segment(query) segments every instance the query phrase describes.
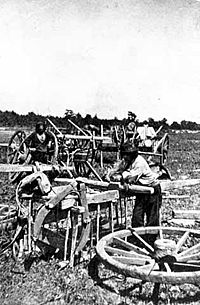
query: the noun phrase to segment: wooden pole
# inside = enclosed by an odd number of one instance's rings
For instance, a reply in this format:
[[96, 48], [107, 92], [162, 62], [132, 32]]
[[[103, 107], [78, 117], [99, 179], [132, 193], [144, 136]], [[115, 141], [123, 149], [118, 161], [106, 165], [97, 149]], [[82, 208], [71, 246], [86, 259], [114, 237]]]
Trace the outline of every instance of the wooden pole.
[[63, 134], [56, 126], [51, 120], [47, 118], [47, 120], [52, 126], [59, 134], [61, 136], [63, 136]]
[[[102, 169], [103, 167], [103, 152], [101, 149], [100, 154], [100, 165]], [[103, 125], [101, 125], [101, 133], [100, 134], [103, 139]]]
[[[60, 182], [66, 183], [70, 183], [73, 181], [82, 182], [91, 187], [96, 189], [107, 190], [111, 190], [113, 189], [118, 190], [123, 194], [125, 194], [125, 190], [123, 185], [122, 185], [118, 182], [110, 182], [112, 183], [102, 181], [98, 181], [81, 177], [79, 177], [75, 179], [65, 178], [56, 178], [55, 181]], [[125, 195], [131, 196], [136, 193], [152, 194], [154, 193], [154, 189], [151, 187], [149, 187], [131, 184], [129, 187], [128, 193]]]
[[70, 123], [78, 130], [84, 135], [87, 136], [87, 133], [82, 130], [82, 129], [69, 119], [68, 120], [69, 124]]

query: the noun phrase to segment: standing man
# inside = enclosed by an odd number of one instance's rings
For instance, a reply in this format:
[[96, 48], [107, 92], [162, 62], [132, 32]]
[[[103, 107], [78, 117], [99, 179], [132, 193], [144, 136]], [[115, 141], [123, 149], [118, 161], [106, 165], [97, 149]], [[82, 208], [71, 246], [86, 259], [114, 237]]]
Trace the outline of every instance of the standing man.
[[127, 140], [132, 142], [136, 147], [138, 143], [137, 144], [138, 137], [139, 135], [137, 131], [136, 120], [136, 114], [130, 111], [128, 113], [127, 125], [126, 123], [125, 130], [125, 138], [124, 142], [128, 141]]
[[[135, 184], [145, 186], [154, 187], [154, 194], [136, 194], [135, 205], [133, 210], [132, 221], [132, 227], [151, 226], [159, 226], [159, 210], [161, 206], [162, 202], [162, 198], [161, 187], [156, 175], [156, 174], [152, 172], [146, 160], [142, 156], [138, 155], [138, 150], [129, 142], [125, 142], [121, 147], [121, 155], [122, 159], [120, 163], [112, 170], [107, 174], [107, 179], [114, 180], [121, 180], [122, 183], [127, 184]], [[146, 238], [148, 243], [153, 246], [156, 239], [157, 235], [153, 234], [149, 234]]]

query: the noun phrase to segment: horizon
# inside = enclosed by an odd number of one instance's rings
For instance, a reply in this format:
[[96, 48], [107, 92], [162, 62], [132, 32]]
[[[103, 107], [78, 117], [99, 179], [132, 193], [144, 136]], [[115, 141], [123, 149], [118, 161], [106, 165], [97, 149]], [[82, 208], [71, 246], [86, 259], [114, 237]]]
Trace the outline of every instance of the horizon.
[[[169, 122], [167, 118], [162, 118], [157, 120], [152, 117], [151, 117], [155, 122], [162, 121], [164, 119], [166, 119], [169, 126], [173, 124], [171, 123], [176, 123], [181, 124], [182, 121], [190, 122], [193, 123], [197, 123], [195, 124], [200, 125], [200, 123], [196, 122], [197, 121], [192, 121], [184, 119], [180, 121], [175, 121]], [[127, 119], [127, 116], [122, 118], [119, 118], [115, 116], [112, 118], [105, 118], [107, 117], [102, 118], [98, 117], [98, 115], [97, 114], [97, 119], [102, 120], [115, 120], [115, 118], [122, 121], [122, 120]], [[62, 116], [39, 114], [33, 112], [35, 115], [42, 116], [46, 117], [51, 116], [55, 118], [57, 117], [63, 119], [64, 119], [64, 115]], [[11, 110], [6, 110], [2, 112], [4, 112], [8, 111], [9, 112], [13, 112], [17, 114], [17, 115], [21, 115], [28, 116], [29, 113], [23, 113], [25, 114], [19, 113], [15, 112], [17, 111]], [[93, 119], [95, 115], [96, 117], [96, 114], [92, 116], [89, 112], [85, 115], [83, 115], [80, 113], [76, 113], [74, 112], [75, 115], [80, 114], [82, 118], [84, 119], [87, 114], [88, 115], [91, 115], [91, 116]], [[144, 121], [148, 120], [150, 117], [143, 120], [139, 120], [136, 116], [136, 121], [138, 121], [138, 123], [142, 123]], [[72, 115], [72, 119], [73, 121], [73, 117]], [[73, 112], [73, 109], [69, 109], [72, 110]], [[0, 111], [2, 111], [1, 108]]]
[[129, 110], [135, 112], [140, 122], [151, 117], [158, 121], [166, 118], [168, 123], [185, 121], [200, 123], [200, 86], [200, 1], [179, 0], [175, 1], [137, 0], [128, 0], [124, 3], [118, 0], [104, 0], [100, 3], [96, 0], [83, 1], [78, 0], [74, 1], [55, 0], [54, 2], [43, 0], [37, 2], [33, 0], [23, 0], [19, 2], [15, 0], [1, 0], [0, 21], [0, 75], [1, 79], [0, 92], [0, 104], [3, 111], [12, 111], [23, 114], [30, 112], [47, 116], [49, 115], [63, 117], [66, 109], [70, 109], [84, 116], [88, 114], [103, 119], [126, 118]]

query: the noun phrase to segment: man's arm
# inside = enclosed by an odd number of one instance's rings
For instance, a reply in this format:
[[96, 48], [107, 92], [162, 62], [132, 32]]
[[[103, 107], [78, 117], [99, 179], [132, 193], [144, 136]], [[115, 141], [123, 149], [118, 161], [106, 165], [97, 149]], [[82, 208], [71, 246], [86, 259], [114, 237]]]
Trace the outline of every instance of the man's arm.
[[109, 169], [106, 174], [105, 176], [105, 180], [109, 182], [112, 181], [120, 181], [122, 177], [122, 172], [123, 172], [125, 168], [125, 164], [124, 160], [122, 160], [117, 162], [116, 162], [113, 167], [114, 168]]

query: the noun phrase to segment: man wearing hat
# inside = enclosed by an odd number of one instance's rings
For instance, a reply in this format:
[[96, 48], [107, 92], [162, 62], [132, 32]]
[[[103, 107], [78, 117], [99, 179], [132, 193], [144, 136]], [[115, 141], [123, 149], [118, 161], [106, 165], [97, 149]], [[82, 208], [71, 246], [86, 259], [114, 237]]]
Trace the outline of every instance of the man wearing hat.
[[44, 122], [37, 122], [35, 127], [35, 131], [30, 134], [25, 140], [25, 143], [27, 147], [31, 153], [32, 161], [38, 161], [44, 163], [48, 163], [48, 154], [53, 145], [54, 139], [52, 134], [47, 131], [46, 130], [46, 126]]
[[128, 140], [134, 143], [134, 145], [138, 143], [136, 142], [135, 142], [138, 137], [138, 135], [139, 135], [137, 131], [136, 120], [136, 114], [130, 111], [128, 111], [128, 117], [125, 128], [125, 141]]
[[[133, 212], [132, 221], [132, 227], [151, 226], [159, 226], [159, 211], [162, 201], [161, 187], [159, 182], [155, 173], [152, 172], [146, 160], [140, 155], [138, 155], [138, 149], [129, 142], [125, 142], [121, 147], [121, 162], [108, 174], [108, 178], [115, 181], [120, 178], [121, 183], [126, 184], [135, 184], [145, 186], [154, 187], [154, 194], [136, 194], [135, 204]], [[147, 241], [152, 245], [153, 245], [157, 235], [152, 234], [147, 236]], [[145, 219], [146, 214], [146, 223], [144, 223]]]

